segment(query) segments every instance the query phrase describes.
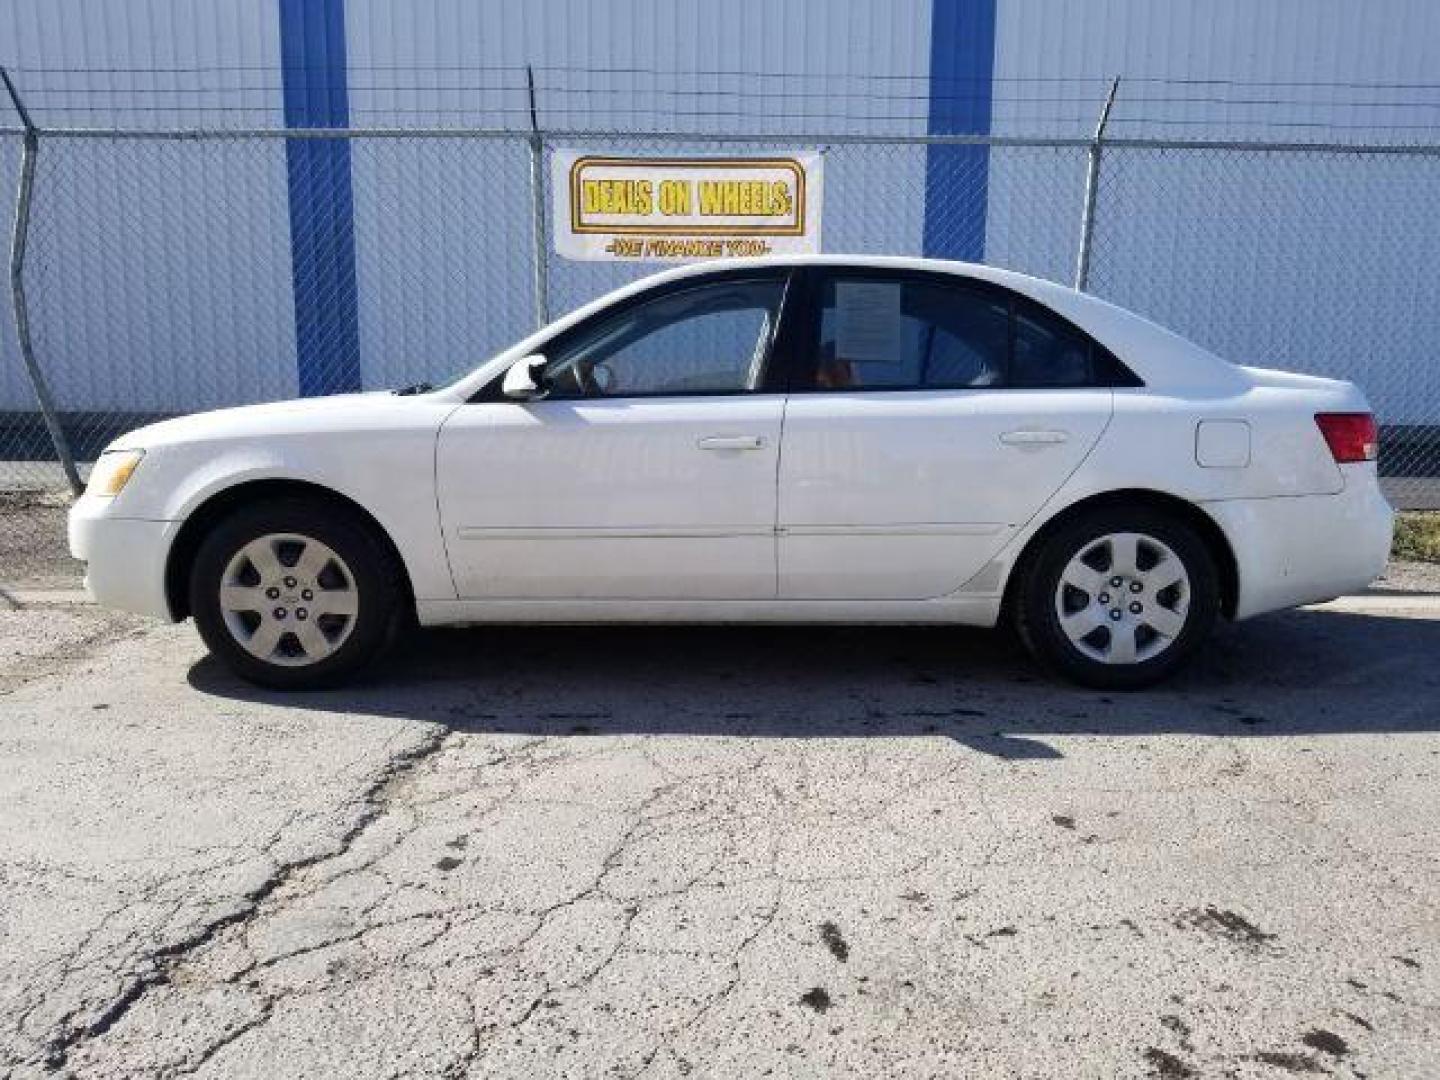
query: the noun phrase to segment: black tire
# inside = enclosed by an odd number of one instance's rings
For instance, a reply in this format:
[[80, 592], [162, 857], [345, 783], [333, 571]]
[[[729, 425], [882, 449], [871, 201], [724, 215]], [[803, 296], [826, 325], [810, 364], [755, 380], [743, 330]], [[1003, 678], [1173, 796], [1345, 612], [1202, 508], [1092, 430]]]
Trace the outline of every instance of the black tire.
[[[1111, 690], [1138, 689], [1152, 685], [1170, 676], [1211, 632], [1220, 609], [1219, 576], [1211, 553], [1192, 527], [1177, 518], [1149, 508], [1118, 506], [1095, 510], [1061, 526], [1029, 553], [1022, 567], [1013, 598], [1012, 617], [1020, 637], [1033, 656], [1053, 671], [1087, 687]], [[1182, 564], [1188, 579], [1188, 603], [1179, 632], [1166, 637], [1145, 626], [1132, 632], [1132, 641], [1145, 641], [1133, 662], [1106, 662], [1085, 650], [1109, 649], [1109, 628], [1076, 644], [1062, 627], [1057, 598], [1063, 575], [1074, 559], [1107, 536], [1128, 533], [1139, 534], [1169, 548]], [[1123, 610], [1131, 600], [1128, 581], [1123, 601], [1114, 601]], [[1178, 606], [1174, 592], [1161, 594], [1161, 599]], [[1140, 655], [1143, 648], [1156, 647], [1154, 655]], [[1136, 620], [1148, 618], [1142, 605]], [[1142, 544], [1143, 553], [1159, 550]]]
[[[390, 547], [369, 522], [343, 506], [321, 500], [285, 497], [242, 506], [219, 522], [201, 542], [190, 575], [190, 608], [201, 636], [211, 653], [239, 676], [258, 685], [281, 689], [309, 689], [339, 685], [376, 659], [405, 623], [404, 571]], [[220, 590], [232, 562], [247, 545], [264, 537], [283, 534], [313, 539], [328, 547], [340, 559], [323, 573], [354, 579], [341, 588], [352, 588], [357, 595], [354, 617], [335, 616], [340, 627], [328, 635], [336, 640], [333, 653], [308, 663], [296, 637], [283, 638], [272, 656], [294, 655], [291, 664], [260, 659], [241, 644], [222, 606]], [[292, 621], [302, 609], [282, 606], [306, 603], [298, 595], [278, 598], [276, 605]], [[281, 568], [286, 568], [286, 544], [279, 544]]]

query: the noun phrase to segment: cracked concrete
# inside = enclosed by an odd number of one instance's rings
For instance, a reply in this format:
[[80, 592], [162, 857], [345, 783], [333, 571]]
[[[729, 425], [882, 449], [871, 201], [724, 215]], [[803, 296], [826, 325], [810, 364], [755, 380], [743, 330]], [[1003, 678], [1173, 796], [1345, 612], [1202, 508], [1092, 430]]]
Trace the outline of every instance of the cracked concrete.
[[92, 645], [57, 653], [0, 688], [0, 827], [5, 839], [0, 871], [0, 1068], [19, 1075], [132, 1076], [1237, 1076], [1423, 1077], [1440, 1071], [1440, 703], [1440, 620], [1352, 610], [1298, 612], [1227, 629], [1191, 672], [1164, 690], [1121, 697], [1046, 683], [998, 635], [923, 629], [501, 629], [427, 634], [369, 686], [290, 698], [244, 687], [204, 659], [188, 628], [66, 629]]
[[[308, 863], [340, 854], [376, 811], [372, 794], [412, 757], [440, 740], [440, 727], [268, 708], [242, 716], [194, 708], [193, 693], [183, 682], [147, 686], [136, 669], [192, 648], [183, 629], [157, 629], [82, 608], [13, 612], [3, 622], [6, 660], [0, 671], [0, 751], [7, 765], [0, 777], [4, 848], [0, 871], [0, 941], [5, 959], [0, 987], [0, 1069], [61, 1068], [75, 1045], [104, 1035], [149, 989], [168, 980], [172, 966], [226, 927], [250, 917], [260, 900]], [[26, 635], [12, 638], [23, 617]]]

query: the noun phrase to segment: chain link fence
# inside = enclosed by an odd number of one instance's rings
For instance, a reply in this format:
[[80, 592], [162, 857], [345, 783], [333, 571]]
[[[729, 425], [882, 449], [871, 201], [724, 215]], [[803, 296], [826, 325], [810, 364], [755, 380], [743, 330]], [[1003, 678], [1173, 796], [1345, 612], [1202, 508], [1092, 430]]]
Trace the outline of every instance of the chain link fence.
[[[1087, 139], [939, 139], [919, 135], [721, 136], [565, 131], [175, 131], [44, 129], [39, 133], [23, 273], [34, 359], [55, 403], [59, 428], [81, 472], [110, 438], [157, 417], [300, 395], [440, 381], [469, 368], [533, 328], [538, 309], [557, 315], [657, 267], [563, 261], [535, 229], [537, 208], [550, 219], [549, 154], [557, 148], [643, 154], [730, 155], [820, 149], [825, 160], [824, 250], [921, 255], [929, 222], [981, 221], [986, 262], [1067, 283], [1074, 279], [1086, 205], [1092, 206], [1088, 291], [1145, 314], [1237, 362], [1350, 378], [1364, 386], [1383, 425], [1381, 471], [1397, 504], [1440, 508], [1440, 316], [1429, 292], [1440, 268], [1440, 148], [1115, 139], [1097, 145]], [[65, 472], [26, 371], [7, 290], [0, 336], [0, 582], [30, 582], [69, 575], [59, 531], [67, 490]], [[352, 304], [354, 333], [330, 339], [296, 312]], [[0, 132], [0, 189], [19, 191], [23, 132]], [[296, 178], [309, 192], [309, 249], [296, 245]], [[326, 236], [332, 210], [354, 223], [348, 240]], [[939, 146], [964, 147], [935, 164], [931, 153]], [[1095, 156], [1093, 200], [1087, 198], [1087, 175]]]

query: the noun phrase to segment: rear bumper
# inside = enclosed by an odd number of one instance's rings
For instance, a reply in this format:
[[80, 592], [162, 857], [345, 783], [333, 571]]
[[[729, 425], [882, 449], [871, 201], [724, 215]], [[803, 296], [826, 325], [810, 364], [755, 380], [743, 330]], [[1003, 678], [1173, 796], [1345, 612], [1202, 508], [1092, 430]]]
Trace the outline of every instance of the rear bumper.
[[1202, 504], [1226, 534], [1236, 558], [1239, 588], [1235, 617], [1241, 619], [1271, 611], [1321, 601], [1362, 590], [1384, 571], [1393, 537], [1393, 512], [1379, 488], [1373, 464], [1342, 466], [1346, 484], [1338, 494], [1215, 501]]
[[68, 521], [68, 538], [71, 555], [87, 564], [85, 587], [96, 603], [102, 606], [174, 622], [165, 591], [165, 569], [170, 549], [181, 523], [108, 517], [109, 501], [88, 496], [80, 499], [71, 510]]

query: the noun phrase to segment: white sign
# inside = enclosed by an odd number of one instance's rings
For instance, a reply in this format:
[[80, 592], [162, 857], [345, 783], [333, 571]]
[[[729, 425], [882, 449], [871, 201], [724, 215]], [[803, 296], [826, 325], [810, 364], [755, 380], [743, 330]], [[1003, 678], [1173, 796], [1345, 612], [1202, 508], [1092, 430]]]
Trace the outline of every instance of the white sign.
[[836, 312], [835, 341], [836, 356], [852, 363], [879, 364], [898, 364], [902, 359], [901, 285], [897, 282], [856, 282], [838, 281], [836, 285]]
[[558, 150], [552, 154], [552, 194], [555, 246], [558, 255], [575, 260], [628, 261], [688, 261], [819, 252], [823, 180], [821, 155], [814, 152], [762, 157], [622, 157]]

